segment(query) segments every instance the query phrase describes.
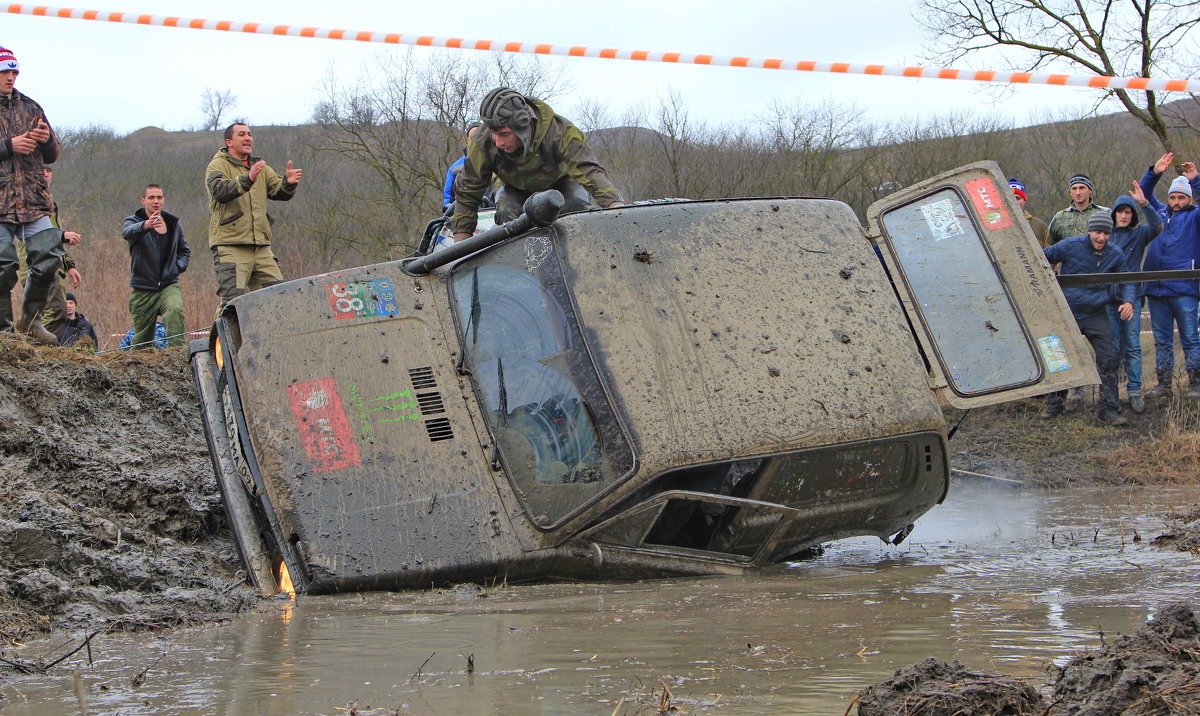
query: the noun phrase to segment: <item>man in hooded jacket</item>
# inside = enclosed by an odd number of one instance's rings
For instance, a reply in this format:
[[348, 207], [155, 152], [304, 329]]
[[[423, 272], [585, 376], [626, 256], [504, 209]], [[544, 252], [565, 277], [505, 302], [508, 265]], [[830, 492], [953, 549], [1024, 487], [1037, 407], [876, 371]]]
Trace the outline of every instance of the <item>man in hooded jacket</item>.
[[554, 188], [564, 194], [564, 212], [588, 210], [599, 206], [605, 208], [624, 205], [624, 199], [595, 157], [582, 131], [543, 102], [505, 87], [490, 91], [481, 103], [480, 118], [486, 131], [479, 131], [468, 141], [465, 160], [455, 186], [455, 208], [450, 222], [455, 241], [469, 238], [475, 229], [480, 202], [495, 175], [503, 184], [496, 196], [496, 224], [504, 223], [520, 215], [525, 200], [534, 193]]
[[[1146, 198], [1138, 184], [1134, 183], [1128, 196], [1122, 195], [1115, 201], [1111, 214], [1115, 226], [1109, 242], [1126, 253], [1126, 271], [1140, 271], [1147, 245], [1162, 232], [1162, 220]], [[1130, 408], [1138, 415], [1145, 411], [1145, 403], [1142, 394], [1141, 309], [1144, 297], [1143, 285], [1139, 283], [1135, 285], [1134, 312], [1127, 320], [1121, 318], [1115, 305], [1108, 305], [1108, 313], [1119, 355], [1123, 357], [1127, 380], [1127, 391]], [[1145, 223], [1139, 222], [1139, 210], [1145, 218]]]
[[[1144, 292], [1148, 298], [1156, 349], [1155, 368], [1158, 384], [1145, 397], [1156, 398], [1169, 396], [1172, 391], [1174, 363], [1174, 334], [1177, 326], [1189, 379], [1187, 397], [1200, 400], [1200, 337], [1197, 330], [1197, 309], [1200, 304], [1200, 283], [1195, 278], [1145, 282]], [[1200, 190], [1200, 176], [1194, 163], [1182, 162], [1184, 175], [1175, 178], [1170, 185], [1167, 204], [1163, 205], [1154, 195], [1154, 189], [1161, 176], [1173, 163], [1174, 153], [1166, 153], [1146, 172], [1139, 184], [1147, 200], [1163, 219], [1164, 231], [1148, 248], [1143, 267], [1146, 271], [1195, 269], [1200, 261], [1200, 212], [1196, 208], [1194, 197]]]

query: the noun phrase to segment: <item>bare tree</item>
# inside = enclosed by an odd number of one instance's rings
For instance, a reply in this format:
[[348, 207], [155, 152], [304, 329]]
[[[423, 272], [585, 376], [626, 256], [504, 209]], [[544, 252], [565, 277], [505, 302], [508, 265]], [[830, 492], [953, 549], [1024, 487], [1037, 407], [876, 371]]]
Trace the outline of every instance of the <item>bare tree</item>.
[[[1100, 75], [1149, 77], [1151, 73], [1190, 74], [1191, 57], [1187, 41], [1200, 20], [1200, 0], [919, 0], [919, 20], [936, 38], [937, 45], [930, 57], [940, 62], [954, 62], [972, 55], [995, 56], [994, 49], [1004, 49], [1009, 68], [1030, 71], [1045, 71], [1060, 67]], [[1113, 97], [1156, 136], [1163, 149], [1173, 151], [1173, 142], [1156, 91], [1105, 90], [1104, 98]]]
[[203, 115], [203, 130], [214, 130], [223, 128], [222, 120], [227, 111], [235, 105], [236, 97], [231, 90], [218, 91], [207, 87], [202, 94], [200, 108]]

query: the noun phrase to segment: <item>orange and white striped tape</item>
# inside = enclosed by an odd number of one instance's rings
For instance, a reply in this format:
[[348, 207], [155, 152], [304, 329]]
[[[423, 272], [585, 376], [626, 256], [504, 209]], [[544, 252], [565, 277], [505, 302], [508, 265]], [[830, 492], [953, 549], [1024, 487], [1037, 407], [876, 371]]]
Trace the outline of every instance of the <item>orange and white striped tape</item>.
[[25, 4], [4, 5], [6, 13], [60, 18], [269, 35], [332, 39], [349, 41], [574, 57], [585, 57], [667, 63], [919, 78], [953, 79], [995, 83], [1052, 85], [1097, 88], [1187, 92], [1200, 93], [1200, 80], [1160, 79], [1133, 77], [963, 70], [944, 68], [762, 59], [748, 57], [554, 45], [545, 43], [516, 42], [321, 28], [308, 26], [284, 25], [189, 18], [175, 16], [98, 11]]

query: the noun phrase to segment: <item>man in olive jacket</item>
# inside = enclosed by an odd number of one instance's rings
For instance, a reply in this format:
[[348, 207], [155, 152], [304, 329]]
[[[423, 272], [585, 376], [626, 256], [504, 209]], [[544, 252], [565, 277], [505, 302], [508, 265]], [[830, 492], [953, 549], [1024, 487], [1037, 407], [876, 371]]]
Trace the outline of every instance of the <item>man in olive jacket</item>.
[[491, 90], [481, 103], [480, 118], [487, 131], [476, 132], [468, 142], [465, 161], [455, 187], [455, 208], [451, 220], [451, 229], [456, 240], [468, 238], [475, 229], [479, 204], [495, 175], [504, 184], [496, 198], [496, 223], [504, 223], [519, 215], [525, 200], [533, 193], [551, 189], [558, 189], [566, 200], [564, 212], [624, 205], [624, 199], [595, 157], [583, 133], [542, 101], [522, 95], [508, 87]]
[[282, 177], [259, 157], [253, 155], [253, 136], [249, 126], [235, 122], [225, 129], [225, 146], [218, 151], [207, 166], [205, 179], [210, 199], [209, 245], [214, 257], [218, 296], [221, 300], [218, 313], [228, 301], [249, 291], [279, 283], [284, 279], [271, 248], [270, 220], [267, 215], [267, 200], [287, 201], [293, 197], [302, 177], [302, 169], [294, 168], [290, 159]]
[[178, 278], [188, 267], [190, 252], [178, 217], [164, 211], [165, 195], [160, 185], [150, 184], [145, 187], [141, 200], [142, 208], [124, 220], [123, 238], [127, 241], [131, 260], [131, 268], [129, 308], [134, 328], [133, 345], [138, 348], [151, 348], [157, 319], [161, 314], [171, 346], [183, 345], [184, 317], [182, 294]]

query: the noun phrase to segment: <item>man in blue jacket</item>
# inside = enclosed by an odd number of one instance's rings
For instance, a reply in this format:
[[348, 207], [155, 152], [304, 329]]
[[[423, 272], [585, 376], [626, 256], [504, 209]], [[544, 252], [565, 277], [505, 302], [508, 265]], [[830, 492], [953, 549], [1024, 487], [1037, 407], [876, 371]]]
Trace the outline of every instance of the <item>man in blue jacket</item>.
[[[1148, 201], [1137, 183], [1133, 183], [1133, 187], [1128, 196], [1122, 195], [1115, 202], [1111, 213], [1115, 227], [1108, 243], [1122, 250], [1126, 257], [1126, 271], [1140, 271], [1147, 245], [1161, 233], [1163, 226], [1161, 218]], [[1135, 283], [1136, 296], [1132, 316], [1126, 320], [1121, 319], [1116, 305], [1110, 303], [1107, 310], [1119, 356], [1123, 359], [1127, 380], [1127, 390], [1130, 409], [1137, 414], [1145, 412], [1145, 403], [1142, 393], [1141, 311], [1143, 301], [1143, 286]], [[1139, 221], [1139, 212], [1145, 217], [1145, 223]]]
[[[1098, 414], [1100, 422], [1115, 426], [1123, 426], [1128, 422], [1119, 412], [1117, 373], [1119, 360], [1107, 314], [1107, 307], [1112, 301], [1109, 285], [1066, 288], [1063, 292], [1081, 332], [1089, 341], [1094, 349], [1101, 382], [1101, 396]], [[1067, 238], [1044, 249], [1044, 253], [1051, 264], [1061, 264], [1060, 275], [1124, 272], [1127, 267], [1124, 252], [1108, 243], [1114, 227], [1109, 213], [1094, 213], [1088, 220], [1088, 235]], [[1133, 316], [1134, 284], [1116, 284], [1119, 297], [1118, 316], [1124, 320]], [[1042, 418], [1050, 419], [1064, 412], [1067, 390], [1049, 394]]]
[[[443, 197], [443, 207], [446, 208], [453, 204], [455, 200], [455, 190], [454, 185], [457, 178], [461, 172], [466, 159], [466, 148], [464, 147], [463, 154], [448, 168], [444, 184]], [[483, 126], [481, 121], [473, 121], [468, 126], [466, 132], [466, 143], [470, 142], [475, 132]]]
[[[1146, 282], [1144, 291], [1148, 298], [1156, 349], [1155, 366], [1158, 385], [1146, 395], [1149, 399], [1171, 395], [1174, 364], [1174, 333], [1177, 325], [1189, 379], [1187, 397], [1200, 400], [1200, 336], [1197, 332], [1197, 308], [1200, 303], [1200, 282], [1194, 279]], [[1155, 186], [1174, 159], [1173, 153], [1165, 153], [1145, 174], [1139, 184], [1147, 200], [1164, 220], [1164, 231], [1148, 248], [1143, 267], [1146, 271], [1195, 269], [1200, 259], [1200, 211], [1196, 210], [1194, 198], [1200, 191], [1200, 173], [1193, 162], [1182, 162], [1183, 175], [1171, 181], [1166, 206], [1159, 202], [1153, 193]]]

